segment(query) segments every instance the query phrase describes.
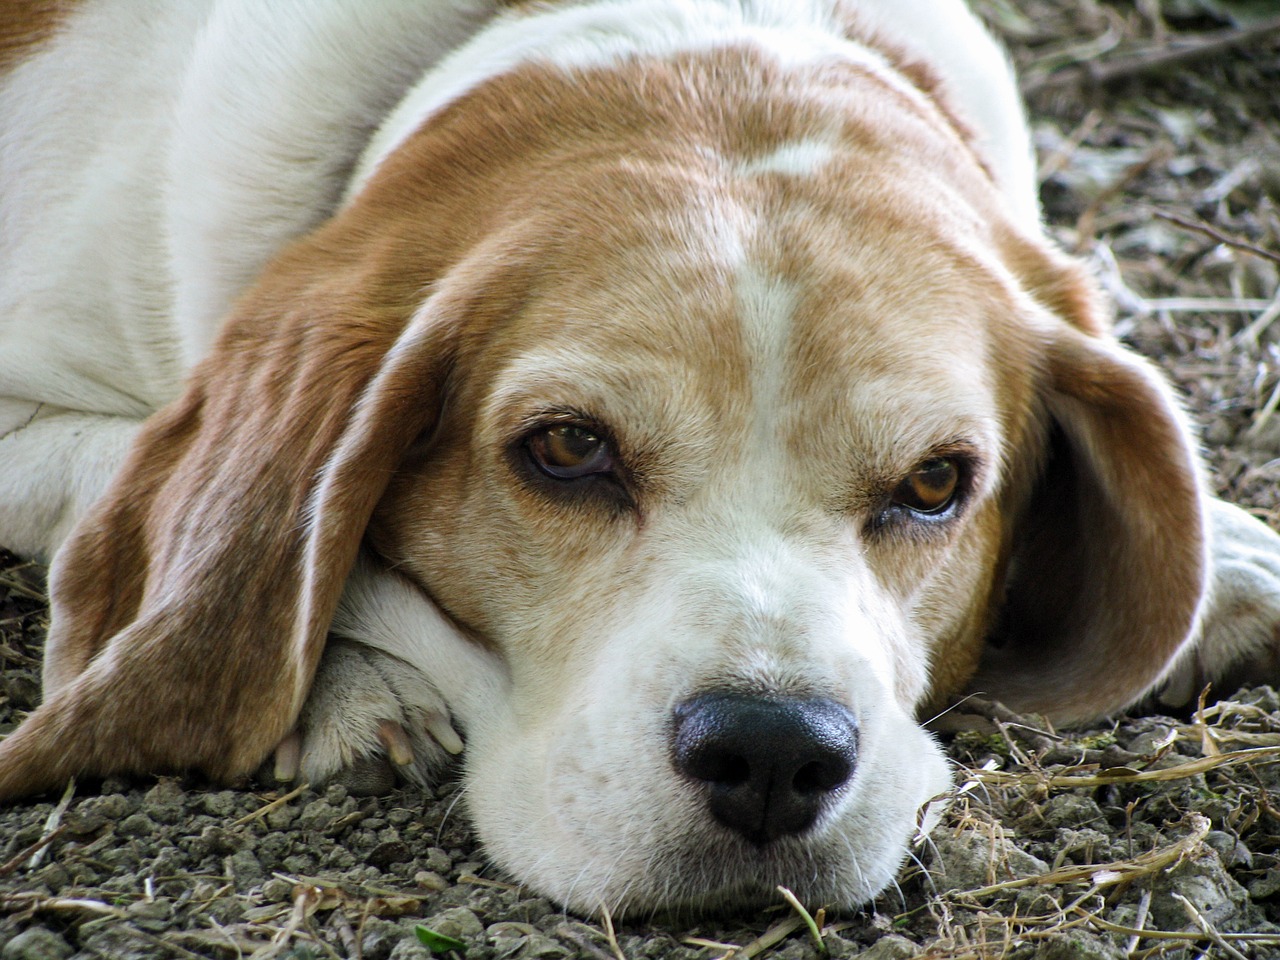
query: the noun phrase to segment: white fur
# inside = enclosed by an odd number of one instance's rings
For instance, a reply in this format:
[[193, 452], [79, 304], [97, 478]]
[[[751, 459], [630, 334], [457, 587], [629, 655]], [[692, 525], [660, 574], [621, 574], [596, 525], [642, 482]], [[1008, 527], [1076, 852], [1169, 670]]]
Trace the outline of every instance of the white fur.
[[748, 176], [775, 173], [791, 176], [805, 176], [819, 172], [835, 156], [835, 148], [832, 142], [810, 138], [796, 142], [784, 144], [762, 156], [738, 160], [732, 168], [741, 175]]

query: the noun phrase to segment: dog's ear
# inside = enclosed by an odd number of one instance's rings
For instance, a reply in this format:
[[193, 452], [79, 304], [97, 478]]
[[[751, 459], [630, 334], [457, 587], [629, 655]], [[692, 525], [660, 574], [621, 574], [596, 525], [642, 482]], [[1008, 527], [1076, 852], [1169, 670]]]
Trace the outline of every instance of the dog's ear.
[[1016, 708], [1042, 713], [1059, 722], [1081, 722], [1126, 707], [1150, 690], [1192, 632], [1207, 580], [1205, 501], [1194, 440], [1169, 387], [1153, 367], [1111, 339], [1090, 282], [1077, 265], [1043, 249], [1028, 253], [1021, 272], [1029, 290], [1055, 315], [1045, 334], [1041, 390], [1046, 417], [1031, 495], [1017, 509], [1002, 622], [973, 687]]
[[53, 621], [48, 643], [45, 701], [0, 747], [0, 798], [53, 788], [72, 775], [193, 769], [226, 780], [253, 770], [289, 730], [306, 697], [330, 620], [372, 510], [406, 449], [432, 426], [441, 402], [442, 382], [456, 362], [457, 332], [469, 311], [499, 309], [493, 283], [480, 294], [461, 267], [440, 280], [424, 303], [421, 280], [329, 256], [303, 250], [284, 257], [238, 307], [210, 356], [196, 368], [184, 396], [146, 422], [124, 468], [58, 554], [52, 575]]

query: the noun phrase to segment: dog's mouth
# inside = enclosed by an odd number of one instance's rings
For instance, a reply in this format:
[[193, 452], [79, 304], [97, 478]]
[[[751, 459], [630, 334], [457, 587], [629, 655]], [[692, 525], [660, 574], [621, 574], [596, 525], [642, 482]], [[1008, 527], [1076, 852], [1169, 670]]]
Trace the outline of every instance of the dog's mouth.
[[683, 837], [650, 854], [645, 877], [616, 892], [606, 891], [592, 903], [585, 896], [566, 897], [568, 907], [589, 913], [597, 911], [603, 903], [614, 917], [647, 914], [720, 913], [762, 908], [782, 903], [782, 889], [813, 908], [849, 905], [863, 901], [887, 881], [887, 877], [872, 886], [855, 850], [842, 849], [837, 853], [835, 845], [794, 836], [756, 844], [725, 831], [710, 830], [692, 844]]

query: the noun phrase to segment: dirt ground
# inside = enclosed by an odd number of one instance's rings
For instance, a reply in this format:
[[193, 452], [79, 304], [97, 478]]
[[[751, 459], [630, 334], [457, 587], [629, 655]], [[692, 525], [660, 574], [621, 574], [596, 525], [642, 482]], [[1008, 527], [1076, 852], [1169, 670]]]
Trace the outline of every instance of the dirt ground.
[[[453, 807], [457, 786], [365, 799], [337, 787], [294, 794], [206, 789], [180, 779], [114, 780], [58, 798], [0, 809], [0, 958], [269, 957], [403, 959], [431, 955], [415, 932], [420, 925], [456, 938], [467, 958], [818, 957], [820, 951], [803, 915], [780, 899], [775, 910], [706, 919], [659, 917], [612, 927], [604, 917], [571, 917], [494, 873]], [[1213, 488], [1280, 529], [1280, 179], [1280, 2], [1267, 0], [981, 0], [976, 4], [1014, 51], [1033, 116], [1047, 216], [1062, 244], [1092, 262], [1116, 302], [1119, 333], [1169, 372], [1201, 430]], [[829, 955], [884, 960], [903, 958], [1280, 958], [1280, 697], [1263, 687], [1238, 693], [1187, 718], [1136, 713], [1090, 730], [1067, 733], [991, 708], [986, 727], [947, 738], [958, 772], [958, 795], [943, 825], [917, 847], [895, 886], [864, 911], [831, 917], [806, 904]], [[0, 554], [0, 733], [38, 702], [38, 656], [46, 620], [42, 571]]]

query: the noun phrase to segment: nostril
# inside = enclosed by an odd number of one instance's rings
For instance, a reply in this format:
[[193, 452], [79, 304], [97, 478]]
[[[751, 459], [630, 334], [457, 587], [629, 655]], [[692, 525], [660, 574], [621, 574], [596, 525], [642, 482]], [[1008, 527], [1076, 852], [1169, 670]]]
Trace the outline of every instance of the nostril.
[[835, 790], [849, 779], [852, 772], [852, 763], [843, 762], [840, 758], [832, 758], [825, 761], [814, 761], [806, 764], [797, 771], [792, 782], [795, 789], [801, 792], [825, 792]]
[[702, 785], [711, 815], [756, 844], [808, 829], [839, 789], [851, 779], [856, 766], [858, 733], [856, 720], [848, 709], [826, 698], [759, 697], [727, 692], [700, 695], [678, 706], [674, 715], [673, 762], [679, 772]]
[[707, 782], [733, 786], [744, 783], [750, 778], [751, 772], [750, 764], [745, 757], [713, 747], [709, 749], [695, 749], [691, 751], [686, 763], [686, 772], [696, 778]]

